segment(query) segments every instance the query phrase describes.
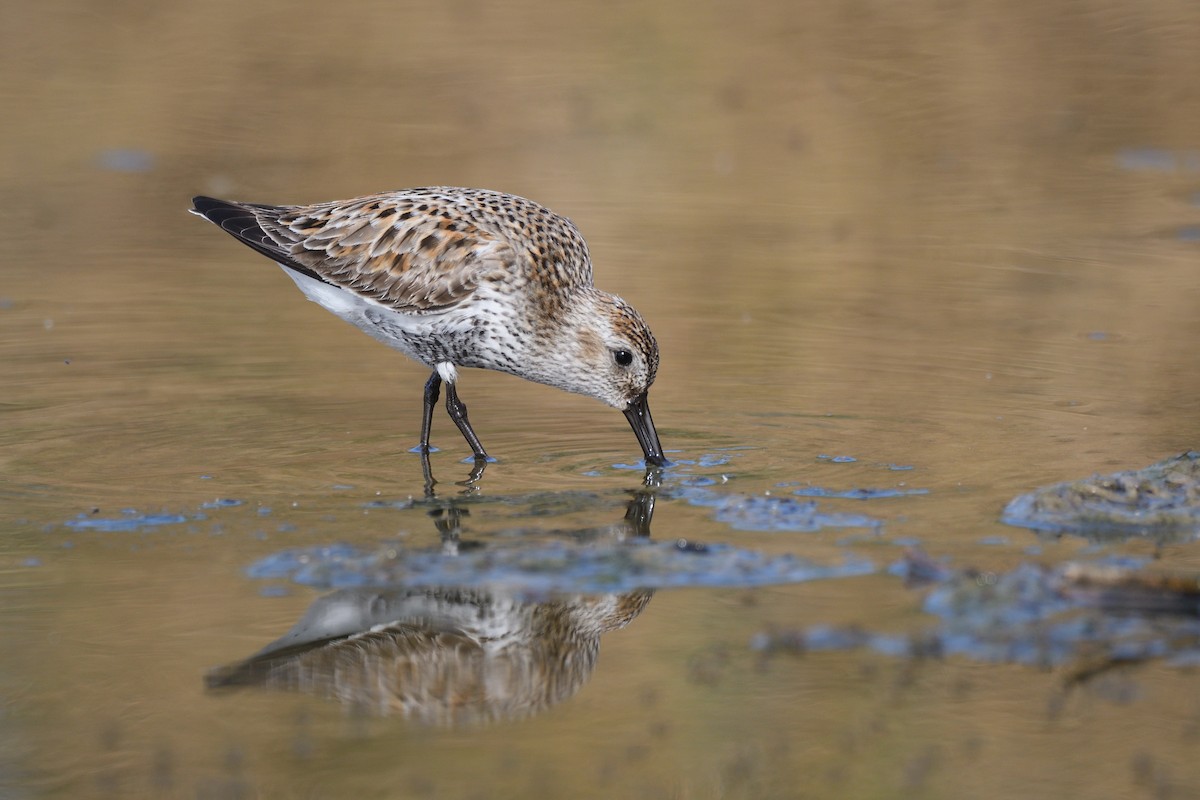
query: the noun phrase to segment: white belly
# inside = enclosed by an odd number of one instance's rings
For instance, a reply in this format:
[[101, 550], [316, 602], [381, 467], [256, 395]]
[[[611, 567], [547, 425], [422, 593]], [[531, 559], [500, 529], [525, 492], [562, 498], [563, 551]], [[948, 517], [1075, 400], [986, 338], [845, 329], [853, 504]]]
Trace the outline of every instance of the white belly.
[[309, 299], [344, 320], [354, 325], [377, 340], [432, 368], [438, 368], [444, 379], [452, 383], [456, 377], [453, 365], [479, 366], [477, 345], [465, 344], [471, 334], [473, 313], [461, 307], [422, 314], [407, 314], [390, 308], [370, 298], [323, 282], [291, 269], [282, 268]]

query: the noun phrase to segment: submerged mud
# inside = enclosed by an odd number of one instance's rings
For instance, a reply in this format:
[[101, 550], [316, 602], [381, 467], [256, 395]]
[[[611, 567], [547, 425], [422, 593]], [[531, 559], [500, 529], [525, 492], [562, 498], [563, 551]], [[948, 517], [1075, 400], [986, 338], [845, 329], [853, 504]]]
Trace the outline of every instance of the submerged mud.
[[1072, 534], [1102, 538], [1138, 536], [1175, 540], [1191, 540], [1200, 532], [1200, 452], [1190, 451], [1139, 470], [1125, 471], [1052, 485], [1015, 498], [1004, 509], [1002, 520], [1008, 524], [1054, 534]]
[[960, 657], [978, 661], [1013, 663], [1042, 667], [1066, 667], [1068, 678], [1079, 679], [1114, 665], [1160, 659], [1174, 666], [1194, 666], [1200, 662], [1200, 575], [1154, 572], [1135, 562], [1068, 563], [1050, 566], [1026, 562], [1002, 574], [970, 569], [952, 570], [914, 551], [890, 570], [924, 592], [922, 609], [937, 620], [933, 625], [908, 633], [881, 633], [862, 628], [816, 626], [804, 629], [766, 631], [755, 636], [751, 646], [765, 654], [794, 653], [863, 647], [900, 658]]

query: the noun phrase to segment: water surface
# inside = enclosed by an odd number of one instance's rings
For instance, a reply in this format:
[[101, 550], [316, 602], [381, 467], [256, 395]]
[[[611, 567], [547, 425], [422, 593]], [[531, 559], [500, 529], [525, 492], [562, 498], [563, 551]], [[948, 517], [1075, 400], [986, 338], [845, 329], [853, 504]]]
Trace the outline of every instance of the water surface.
[[[957, 575], [1048, 575], [1068, 560], [1197, 573], [1200, 555], [1193, 540], [1039, 534], [999, 522], [1007, 502], [1037, 487], [1142, 466], [1197, 447], [1200, 174], [1199, 15], [1189, 3], [963, 3], [548, 5], [237, 4], [219, 1], [154, 7], [31, 6], [7, 11], [0, 194], [8, 247], [0, 284], [0, 636], [0, 793], [17, 797], [1186, 797], [1200, 791], [1195, 755], [1200, 715], [1184, 632], [1168, 651], [1090, 670], [1094, 652], [1041, 664], [968, 645], [940, 653], [861, 646], [863, 641], [921, 641], [948, 618], [895, 565], [916, 549]], [[573, 218], [590, 242], [599, 284], [638, 306], [663, 346], [652, 409], [675, 467], [647, 481], [625, 420], [608, 408], [505, 376], [466, 371], [460, 391], [495, 463], [471, 486], [465, 445], [444, 415], [435, 419], [432, 498], [415, 455], [424, 371], [304, 300], [278, 269], [185, 212], [192, 193], [276, 203], [309, 202], [427, 184], [482, 186], [527, 195]], [[326, 571], [263, 568], [324, 554], [343, 558]]]

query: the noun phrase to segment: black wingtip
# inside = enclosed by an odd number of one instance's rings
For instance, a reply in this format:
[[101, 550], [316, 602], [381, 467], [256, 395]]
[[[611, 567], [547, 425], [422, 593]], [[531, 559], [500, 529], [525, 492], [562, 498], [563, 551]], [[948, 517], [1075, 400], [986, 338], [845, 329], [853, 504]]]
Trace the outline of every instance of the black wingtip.
[[193, 207], [191, 212], [208, 220], [249, 247], [277, 263], [324, 283], [331, 283], [310, 268], [299, 263], [277, 242], [264, 229], [258, 214], [271, 218], [286, 209], [267, 205], [238, 203], [200, 195], [192, 198]]
[[222, 202], [207, 196], [194, 196], [192, 199], [192, 207], [190, 211], [197, 214], [204, 215], [210, 210]]
[[226, 221], [232, 218], [246, 216], [246, 209], [239, 204], [206, 196], [194, 196], [192, 202], [191, 213], [199, 215], [220, 226]]

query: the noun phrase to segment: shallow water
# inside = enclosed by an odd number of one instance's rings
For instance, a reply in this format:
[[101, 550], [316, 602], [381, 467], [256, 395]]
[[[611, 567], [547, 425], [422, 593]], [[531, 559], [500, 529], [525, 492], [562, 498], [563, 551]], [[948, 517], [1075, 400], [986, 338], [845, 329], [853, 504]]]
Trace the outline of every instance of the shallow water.
[[[1190, 3], [966, 3], [554, 5], [459, 2], [411, 9], [370, 4], [215, 3], [154, 6], [40, 5], [5, 11], [6, 123], [0, 131], [0, 201], [8, 246], [0, 283], [0, 795], [15, 797], [1188, 797], [1200, 792], [1192, 619], [1102, 616], [1103, 647], [1069, 627], [1079, 614], [1024, 589], [988, 602], [1033, 603], [1069, 641], [1064, 658], [1030, 659], [1043, 632], [1006, 613], [976, 613], [961, 583], [919, 584], [899, 564], [917, 550], [959, 580], [1006, 588], [1074, 562], [1200, 572], [1194, 538], [1050, 536], [999, 522], [1006, 503], [1041, 486], [1140, 467], [1198, 446], [1200, 253], [1199, 14]], [[414, 445], [425, 372], [304, 300], [278, 269], [185, 212], [195, 192], [262, 202], [307, 202], [426, 184], [485, 186], [530, 196], [573, 218], [590, 242], [599, 284], [637, 305], [664, 351], [651, 405], [674, 468], [647, 477], [625, 420], [608, 408], [501, 375], [465, 371], [461, 393], [495, 463], [471, 486], [465, 445], [443, 414], [435, 419], [432, 498]]]

